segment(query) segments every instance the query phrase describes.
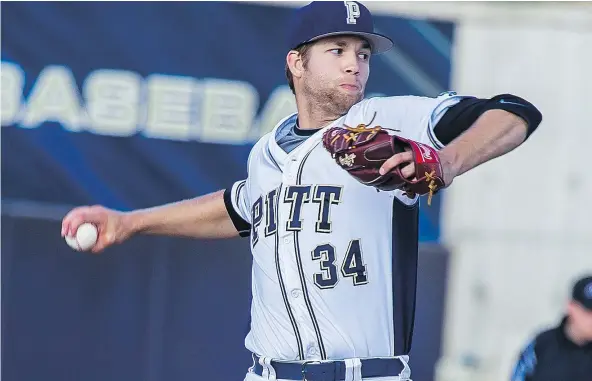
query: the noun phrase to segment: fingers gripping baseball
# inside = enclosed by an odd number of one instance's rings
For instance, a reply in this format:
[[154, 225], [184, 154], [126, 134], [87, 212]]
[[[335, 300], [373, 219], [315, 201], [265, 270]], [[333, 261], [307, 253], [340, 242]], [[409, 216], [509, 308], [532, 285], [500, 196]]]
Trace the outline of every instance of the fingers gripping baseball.
[[121, 242], [129, 236], [123, 227], [123, 213], [99, 206], [86, 206], [76, 208], [70, 211], [64, 218], [62, 222], [62, 229], [61, 233], [62, 237], [74, 237], [79, 227], [85, 223], [92, 223], [97, 229], [98, 233], [97, 240], [90, 250], [90, 251], [97, 254], [113, 244]]

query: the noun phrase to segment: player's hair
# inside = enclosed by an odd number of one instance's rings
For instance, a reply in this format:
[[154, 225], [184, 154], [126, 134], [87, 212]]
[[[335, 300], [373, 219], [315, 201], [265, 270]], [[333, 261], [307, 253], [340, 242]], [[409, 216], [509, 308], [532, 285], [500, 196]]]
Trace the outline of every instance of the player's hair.
[[[304, 68], [306, 68], [309, 58], [309, 51], [312, 44], [306, 43], [308, 44], [303, 44], [294, 49], [293, 50], [299, 53], [303, 61]], [[294, 85], [293, 76], [286, 61], [285, 71], [288, 84], [294, 95], [295, 93], [295, 89]]]

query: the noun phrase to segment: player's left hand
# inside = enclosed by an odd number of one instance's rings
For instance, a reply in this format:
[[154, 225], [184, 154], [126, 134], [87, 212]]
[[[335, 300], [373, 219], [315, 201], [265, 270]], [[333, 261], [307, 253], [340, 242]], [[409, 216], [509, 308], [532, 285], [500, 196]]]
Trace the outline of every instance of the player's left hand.
[[[402, 163], [409, 163], [401, 169], [401, 174], [406, 178], [410, 180], [415, 179], [416, 170], [412, 152], [410, 148], [406, 148], [404, 152], [396, 154], [385, 161], [379, 171], [382, 176], [394, 169]], [[440, 157], [443, 175], [443, 179], [446, 187], [450, 186], [457, 174], [457, 173], [453, 166], [451, 165], [452, 161], [447, 159], [447, 153], [444, 151], [440, 151], [439, 157]]]
[[[348, 172], [363, 184], [373, 186], [380, 190], [388, 191], [397, 189], [403, 191], [405, 195], [412, 198], [418, 195], [428, 195], [427, 202], [429, 206], [432, 196], [445, 186], [444, 174], [439, 152], [431, 146], [396, 135], [390, 133], [380, 126], [369, 128], [361, 124], [356, 127], [345, 126], [329, 128], [323, 135], [323, 145], [329, 152], [338, 165]], [[454, 177], [447, 166], [447, 177], [450, 181]]]

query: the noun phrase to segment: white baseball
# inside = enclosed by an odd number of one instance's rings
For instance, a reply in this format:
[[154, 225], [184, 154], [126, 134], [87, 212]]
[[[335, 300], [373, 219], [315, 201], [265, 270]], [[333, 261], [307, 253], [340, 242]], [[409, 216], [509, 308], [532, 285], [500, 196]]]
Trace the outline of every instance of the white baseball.
[[65, 236], [65, 239], [68, 245], [72, 248], [78, 251], [86, 251], [92, 248], [96, 244], [98, 236], [98, 231], [95, 225], [91, 223], [84, 223], [79, 226], [74, 237]]

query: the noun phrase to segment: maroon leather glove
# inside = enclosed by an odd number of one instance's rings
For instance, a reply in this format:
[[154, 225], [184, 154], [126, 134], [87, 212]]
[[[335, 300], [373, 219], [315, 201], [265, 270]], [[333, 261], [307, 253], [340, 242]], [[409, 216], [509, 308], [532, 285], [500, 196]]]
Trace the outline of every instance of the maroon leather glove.
[[[389, 134], [386, 129], [379, 126], [369, 128], [362, 124], [357, 127], [332, 127], [323, 134], [323, 145], [331, 154], [338, 164], [363, 184], [373, 186], [381, 190], [390, 190], [399, 189], [404, 191], [409, 197], [413, 197], [417, 194], [422, 195], [429, 194], [428, 205], [431, 204], [431, 197], [445, 186], [443, 179], [442, 168], [437, 150], [427, 145], [397, 136]], [[409, 163], [403, 163], [385, 175], [380, 175], [379, 170], [384, 162], [392, 156], [409, 149], [413, 154], [413, 161], [415, 165], [415, 178], [407, 179], [401, 173], [401, 169]]]

